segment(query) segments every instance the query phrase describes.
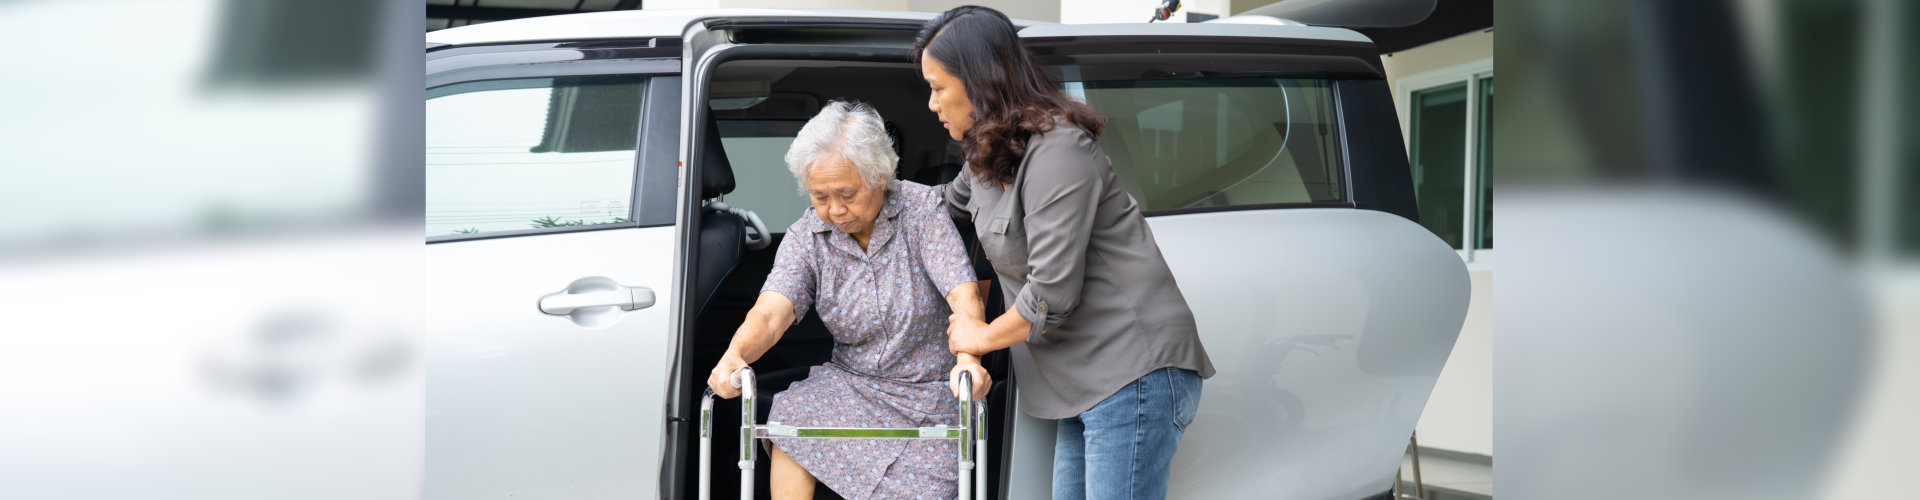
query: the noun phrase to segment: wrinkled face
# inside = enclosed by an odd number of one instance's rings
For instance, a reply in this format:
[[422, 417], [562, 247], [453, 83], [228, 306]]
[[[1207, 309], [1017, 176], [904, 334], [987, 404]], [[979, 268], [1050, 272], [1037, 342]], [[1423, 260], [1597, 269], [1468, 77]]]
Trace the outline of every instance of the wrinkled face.
[[960, 141], [973, 124], [973, 107], [967, 95], [964, 83], [957, 77], [948, 72], [943, 64], [935, 59], [929, 54], [922, 54], [921, 61], [923, 79], [929, 84], [931, 91], [928, 106], [939, 118], [943, 127], [947, 129], [951, 138]]
[[884, 186], [870, 186], [859, 176], [855, 166], [849, 161], [838, 157], [816, 161], [807, 177], [807, 194], [816, 213], [822, 221], [850, 234], [864, 235], [869, 233], [885, 199]]

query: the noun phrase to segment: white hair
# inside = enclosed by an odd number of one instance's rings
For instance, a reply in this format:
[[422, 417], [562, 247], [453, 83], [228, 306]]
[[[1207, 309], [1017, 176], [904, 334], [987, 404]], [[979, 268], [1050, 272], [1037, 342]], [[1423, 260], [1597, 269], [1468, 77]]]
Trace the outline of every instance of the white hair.
[[822, 161], [843, 159], [853, 164], [857, 173], [871, 187], [883, 186], [893, 179], [898, 158], [881, 116], [870, 106], [858, 102], [833, 101], [828, 104], [799, 131], [784, 158], [787, 165], [799, 184], [801, 192], [806, 192], [807, 177], [815, 164]]

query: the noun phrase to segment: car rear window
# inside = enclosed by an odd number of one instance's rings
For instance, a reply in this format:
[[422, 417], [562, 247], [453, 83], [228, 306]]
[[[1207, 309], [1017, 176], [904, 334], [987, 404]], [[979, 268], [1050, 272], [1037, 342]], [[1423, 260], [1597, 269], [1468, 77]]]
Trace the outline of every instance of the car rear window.
[[1066, 82], [1061, 86], [1072, 97], [1092, 105], [1109, 119], [1100, 141], [1122, 183], [1147, 211], [1345, 201], [1339, 130], [1335, 117], [1333, 81], [1312, 79], [1235, 78], [1225, 79]]

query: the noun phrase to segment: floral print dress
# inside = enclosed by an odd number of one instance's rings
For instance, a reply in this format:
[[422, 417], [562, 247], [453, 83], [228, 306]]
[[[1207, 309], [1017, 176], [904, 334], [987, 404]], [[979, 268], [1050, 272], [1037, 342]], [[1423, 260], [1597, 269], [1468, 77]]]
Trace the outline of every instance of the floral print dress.
[[[946, 385], [949, 372], [956, 362], [944, 335], [951, 310], [944, 297], [954, 286], [976, 279], [962, 242], [936, 190], [913, 182], [893, 181], [865, 251], [851, 236], [821, 221], [810, 207], [788, 230], [762, 291], [778, 292], [793, 302], [796, 323], [812, 307], [830, 330], [836, 343], [829, 362], [812, 369], [808, 377], [775, 395], [769, 423], [809, 427], [914, 427], [957, 423], [957, 401]], [[772, 439], [775, 444], [828, 488], [848, 499], [953, 498], [957, 495], [956, 443], [946, 440], [848, 439]]]

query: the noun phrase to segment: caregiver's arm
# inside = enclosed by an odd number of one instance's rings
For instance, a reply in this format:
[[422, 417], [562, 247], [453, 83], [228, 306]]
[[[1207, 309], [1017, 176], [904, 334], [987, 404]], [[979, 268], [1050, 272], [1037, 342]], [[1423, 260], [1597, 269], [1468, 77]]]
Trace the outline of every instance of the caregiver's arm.
[[958, 354], [979, 356], [1026, 341], [1032, 325], [1013, 308], [1001, 315], [990, 324], [975, 318], [956, 313], [950, 317], [949, 336], [950, 350]]
[[972, 216], [967, 209], [971, 196], [971, 175], [963, 168], [961, 174], [953, 180], [946, 183], [934, 186], [939, 192], [942, 203], [952, 218], [963, 220]]
[[733, 337], [728, 348], [710, 374], [708, 384], [718, 396], [729, 399], [739, 395], [740, 390], [731, 386], [730, 378], [732, 373], [758, 359], [777, 343], [787, 328], [794, 323], [794, 304], [786, 297], [774, 291], [763, 291]]
[[1047, 343], [1046, 333], [1064, 324], [1078, 306], [1084, 286], [1088, 251], [1094, 217], [1100, 207], [1098, 194], [1104, 191], [1104, 178], [1097, 144], [1081, 130], [1069, 127], [1029, 144], [1028, 165], [1046, 165], [1025, 173], [1020, 191], [1030, 269], [1026, 283], [1010, 301], [1009, 311], [988, 324], [950, 317], [950, 350], [978, 355], [1023, 342]]

